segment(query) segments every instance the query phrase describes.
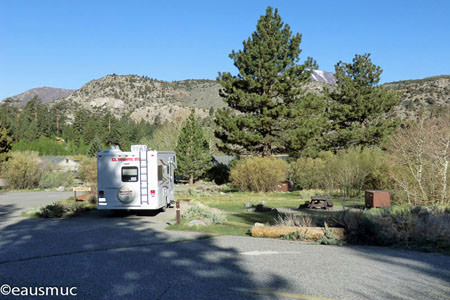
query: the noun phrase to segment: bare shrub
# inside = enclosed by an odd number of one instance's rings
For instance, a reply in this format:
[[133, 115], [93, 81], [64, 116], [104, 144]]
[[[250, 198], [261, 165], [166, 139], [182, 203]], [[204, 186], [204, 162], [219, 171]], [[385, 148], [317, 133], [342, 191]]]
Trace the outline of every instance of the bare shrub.
[[13, 152], [10, 159], [2, 165], [2, 173], [7, 179], [8, 187], [16, 189], [22, 189], [33, 188], [38, 186], [42, 174], [45, 169], [40, 158], [39, 157], [37, 152], [26, 151], [24, 152]]
[[391, 155], [391, 160], [395, 167], [391, 170], [391, 176], [400, 192], [398, 194], [397, 201], [411, 205], [431, 205], [446, 206], [450, 205], [450, 170], [449, 166], [450, 150], [450, 113], [446, 112], [443, 116], [435, 118], [423, 114], [416, 122], [412, 122], [405, 128], [400, 130], [391, 140], [391, 144], [389, 148]]
[[286, 179], [288, 174], [288, 164], [282, 160], [273, 158], [263, 157], [252, 157], [238, 162], [232, 169], [230, 173], [232, 184], [237, 187], [242, 191], [268, 192], [275, 190], [277, 184]]

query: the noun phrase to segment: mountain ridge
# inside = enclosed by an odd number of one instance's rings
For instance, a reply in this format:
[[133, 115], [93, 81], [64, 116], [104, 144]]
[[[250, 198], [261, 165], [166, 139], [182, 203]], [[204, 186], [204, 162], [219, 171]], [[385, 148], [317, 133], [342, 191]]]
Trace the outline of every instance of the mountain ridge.
[[37, 96], [43, 103], [48, 104], [60, 98], [65, 97], [71, 94], [74, 90], [70, 89], [66, 89], [44, 86], [42, 87], [34, 88], [27, 90], [24, 92], [14, 96], [5, 98], [4, 100], [9, 98], [18, 101], [23, 105], [25, 104], [35, 96]]
[[[216, 109], [227, 106], [220, 97], [218, 92], [221, 87], [216, 81], [205, 79], [189, 79], [169, 82], [136, 75], [122, 75], [110, 74], [98, 79], [91, 80], [77, 90], [61, 89], [46, 87], [32, 89], [10, 98], [19, 99], [23, 105], [36, 94], [45, 103], [52, 105], [58, 105], [65, 110], [70, 117], [71, 112], [81, 108], [89, 110], [100, 111], [108, 110], [118, 115], [127, 114], [136, 121], [142, 120], [153, 121], [157, 120], [162, 122], [185, 118], [193, 109], [201, 118], [212, 114]], [[450, 104], [450, 75], [439, 75], [425, 78], [384, 83], [380, 86], [398, 91], [402, 99], [401, 103], [395, 108], [396, 114], [402, 118], [414, 117], [420, 109], [439, 109]], [[333, 73], [315, 69], [311, 76], [312, 81], [304, 86], [310, 91], [321, 94], [323, 87], [336, 85], [336, 80]], [[43, 94], [42, 98], [39, 93]]]

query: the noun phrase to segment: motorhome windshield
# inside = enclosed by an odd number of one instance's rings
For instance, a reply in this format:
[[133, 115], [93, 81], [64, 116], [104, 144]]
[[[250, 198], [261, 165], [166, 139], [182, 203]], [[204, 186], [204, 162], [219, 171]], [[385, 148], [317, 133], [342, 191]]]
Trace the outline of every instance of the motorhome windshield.
[[136, 167], [122, 167], [122, 182], [137, 182], [138, 180], [138, 168]]

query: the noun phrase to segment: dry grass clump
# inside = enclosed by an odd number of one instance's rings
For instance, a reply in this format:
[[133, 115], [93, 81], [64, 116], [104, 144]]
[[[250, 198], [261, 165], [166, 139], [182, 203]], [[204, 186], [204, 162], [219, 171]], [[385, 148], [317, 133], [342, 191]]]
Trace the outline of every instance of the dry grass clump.
[[311, 217], [309, 216], [296, 216], [293, 214], [280, 214], [275, 221], [275, 225], [278, 226], [286, 226], [307, 227], [312, 227], [313, 225], [313, 221]]

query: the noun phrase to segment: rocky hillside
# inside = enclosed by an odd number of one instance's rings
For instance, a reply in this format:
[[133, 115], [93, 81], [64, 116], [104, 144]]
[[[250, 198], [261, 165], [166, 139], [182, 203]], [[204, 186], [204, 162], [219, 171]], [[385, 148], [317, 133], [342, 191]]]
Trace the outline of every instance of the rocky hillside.
[[[157, 117], [161, 122], [185, 119], [192, 109], [200, 116], [205, 117], [211, 114], [218, 108], [226, 106], [218, 94], [220, 86], [216, 81], [208, 80], [187, 80], [171, 82], [160, 81], [143, 76], [131, 75], [117, 75], [113, 74], [89, 82], [76, 91], [48, 88], [42, 88], [30, 90], [15, 97], [26, 103], [34, 94], [41, 98], [45, 103], [52, 102], [67, 110], [67, 116], [71, 116], [72, 112], [81, 108], [100, 111], [109, 110], [118, 115], [129, 113], [133, 119], [138, 120], [145, 119], [153, 122]], [[401, 95], [402, 101], [396, 108], [397, 114], [403, 118], [414, 117], [420, 109], [437, 110], [450, 105], [450, 75], [426, 78], [419, 80], [412, 80], [387, 83], [383, 85], [387, 88], [397, 90]], [[324, 86], [333, 86], [337, 81], [332, 73], [317, 70], [311, 75], [312, 81], [305, 86], [313, 92], [320, 94]]]
[[[153, 121], [158, 117], [162, 123], [166, 120], [171, 121], [178, 118], [182, 118], [189, 114], [193, 108], [199, 116], [205, 117], [216, 109], [225, 106], [218, 93], [220, 86], [216, 81], [208, 80], [187, 80], [170, 82], [160, 81], [143, 76], [131, 75], [117, 75], [113, 74], [87, 83], [81, 88], [75, 91], [68, 96], [55, 102], [73, 111], [79, 108], [98, 110], [109, 109], [118, 114], [129, 113], [133, 119], [138, 120], [144, 119]], [[312, 76], [313, 82], [309, 85], [311, 89], [321, 90], [322, 86], [328, 84], [336, 84], [332, 73], [321, 71], [315, 71]]]
[[27, 102], [36, 95], [44, 103], [50, 103], [58, 99], [66, 97], [70, 95], [74, 90], [67, 89], [63, 89], [48, 87], [42, 87], [40, 88], [34, 88], [27, 91], [18, 95], [11, 97], [16, 100], [20, 101], [21, 104], [25, 104]]
[[438, 111], [450, 106], [450, 75], [443, 75], [441, 76], [437, 76], [416, 80], [410, 80], [387, 83], [383, 85], [384, 87], [396, 90], [400, 93], [402, 100], [396, 109], [398, 115], [403, 118], [414, 117], [417, 113], [419, 111], [423, 109], [427, 110]]
[[200, 116], [205, 116], [218, 107], [225, 106], [218, 94], [218, 85], [215, 81], [207, 80], [189, 80], [170, 82], [161, 81], [142, 76], [132, 75], [117, 75], [113, 74], [87, 83], [81, 88], [65, 98], [55, 102], [73, 110], [83, 108], [97, 111], [107, 109], [118, 115], [125, 113], [129, 113], [133, 119], [137, 120], [146, 119], [151, 121], [158, 117], [163, 123], [166, 119], [170, 121], [180, 116], [186, 116], [193, 108]]

